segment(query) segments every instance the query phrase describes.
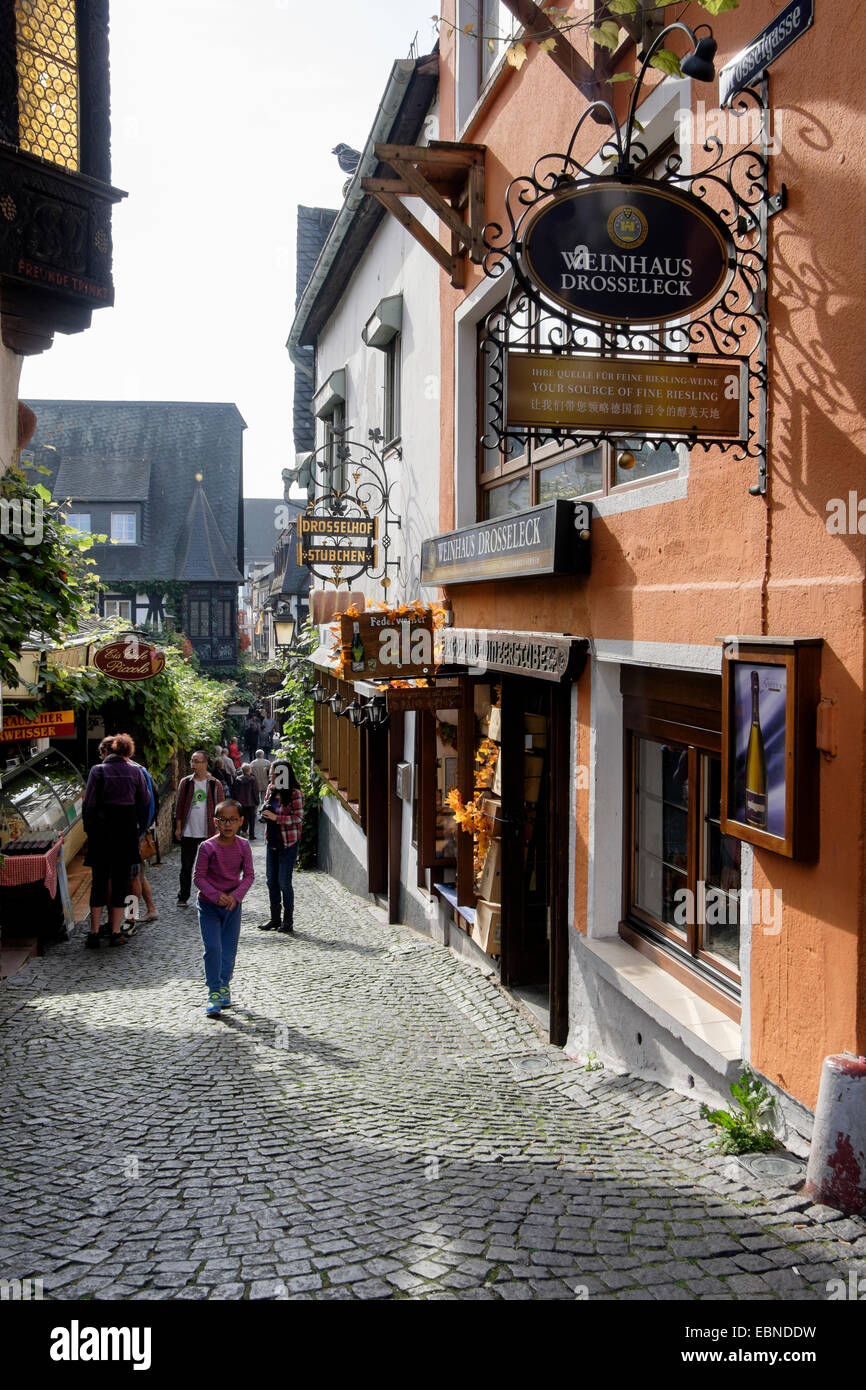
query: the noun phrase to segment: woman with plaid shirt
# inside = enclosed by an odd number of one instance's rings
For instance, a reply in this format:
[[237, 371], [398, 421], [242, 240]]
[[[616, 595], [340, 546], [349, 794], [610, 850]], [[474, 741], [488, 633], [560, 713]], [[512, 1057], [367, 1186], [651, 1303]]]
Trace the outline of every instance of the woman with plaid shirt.
[[[303, 817], [303, 796], [291, 765], [285, 761], [275, 761], [270, 768], [269, 782], [258, 817], [266, 824], [266, 875], [270, 901], [270, 921], [259, 925], [261, 930], [274, 930], [288, 934], [293, 933], [293, 912], [294, 898], [292, 877], [298, 853]], [[281, 901], [283, 917], [280, 921]]]

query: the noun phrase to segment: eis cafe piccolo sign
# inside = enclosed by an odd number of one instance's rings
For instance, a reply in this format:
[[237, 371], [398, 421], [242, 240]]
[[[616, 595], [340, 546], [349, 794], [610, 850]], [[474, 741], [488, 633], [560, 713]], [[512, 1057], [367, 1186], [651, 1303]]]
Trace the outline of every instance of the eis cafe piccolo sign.
[[527, 281], [545, 297], [568, 311], [592, 319], [621, 324], [652, 324], [685, 317], [718, 301], [730, 283], [735, 269], [735, 251], [725, 225], [712, 209], [684, 190], [642, 180], [623, 182], [604, 177], [567, 189], [546, 203], [526, 225], [519, 259]]

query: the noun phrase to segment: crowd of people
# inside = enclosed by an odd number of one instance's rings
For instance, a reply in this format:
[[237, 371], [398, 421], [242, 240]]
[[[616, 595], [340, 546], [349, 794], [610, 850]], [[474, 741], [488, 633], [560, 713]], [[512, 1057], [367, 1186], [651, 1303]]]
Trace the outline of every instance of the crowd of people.
[[[274, 720], [253, 714], [246, 721], [241, 737], [249, 758], [243, 762], [236, 738], [215, 747], [212, 772], [207, 753], [199, 748], [190, 757], [190, 771], [178, 784], [173, 814], [174, 839], [181, 849], [177, 906], [186, 908], [195, 883], [208, 997], [206, 1013], [214, 1018], [231, 1005], [230, 984], [240, 934], [241, 903], [254, 878], [250, 841], [256, 840], [256, 824], [264, 828], [270, 916], [258, 929], [292, 935], [294, 928], [293, 873], [298, 856], [303, 819], [303, 796], [291, 764], [281, 757], [271, 761], [274, 738]], [[124, 945], [135, 932], [137, 920], [156, 921], [159, 916], [146, 875], [145, 860], [154, 847], [159, 795], [149, 772], [134, 760], [135, 745], [128, 733], [102, 739], [98, 763], [90, 770], [83, 804], [84, 826], [88, 836], [86, 863], [91, 867], [90, 926], [84, 945], [97, 948], [104, 933], [112, 947]], [[108, 923], [101, 925], [102, 911], [107, 909]]]

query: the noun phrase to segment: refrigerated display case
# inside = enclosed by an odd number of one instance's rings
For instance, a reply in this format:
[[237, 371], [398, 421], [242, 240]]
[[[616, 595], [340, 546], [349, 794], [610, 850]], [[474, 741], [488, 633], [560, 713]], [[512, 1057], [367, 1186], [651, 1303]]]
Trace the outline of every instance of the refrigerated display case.
[[20, 764], [0, 771], [0, 849], [17, 835], [39, 831], [59, 833], [64, 837], [63, 859], [67, 864], [83, 845], [85, 837], [82, 820], [82, 805], [85, 787], [84, 778], [76, 766], [59, 749], [49, 748]]

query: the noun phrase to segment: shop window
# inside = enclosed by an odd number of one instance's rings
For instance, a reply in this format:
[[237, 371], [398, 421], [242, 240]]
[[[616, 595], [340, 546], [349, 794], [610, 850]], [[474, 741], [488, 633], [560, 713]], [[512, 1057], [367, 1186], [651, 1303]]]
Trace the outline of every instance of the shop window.
[[135, 544], [137, 539], [136, 530], [136, 514], [132, 512], [118, 512], [112, 511], [110, 523], [110, 537], [113, 542], [120, 544]]
[[[679, 455], [676, 444], [663, 444], [656, 449], [635, 438], [583, 449], [564, 448], [554, 441], [540, 444], [529, 438], [525, 445], [513, 438], [497, 445], [491, 428], [495, 410], [494, 387], [495, 378], [494, 355], [490, 345], [483, 342], [483, 325], [479, 330], [479, 437], [478, 458], [479, 520], [498, 518], [550, 500], [605, 496], [679, 470]], [[520, 350], [543, 346], [550, 331], [550, 324], [541, 314], [534, 323], [519, 326]]]
[[699, 991], [711, 998], [716, 990], [729, 1001], [739, 999], [740, 903], [740, 842], [721, 833], [720, 681], [713, 677], [624, 669], [622, 680], [625, 716], [626, 812], [623, 936], [684, 979], [683, 970], [707, 987]]

